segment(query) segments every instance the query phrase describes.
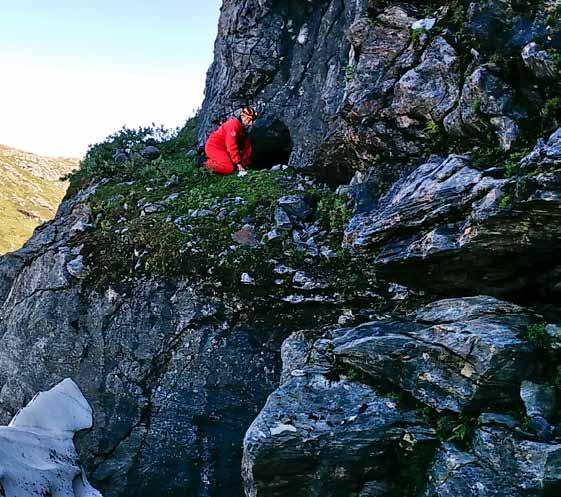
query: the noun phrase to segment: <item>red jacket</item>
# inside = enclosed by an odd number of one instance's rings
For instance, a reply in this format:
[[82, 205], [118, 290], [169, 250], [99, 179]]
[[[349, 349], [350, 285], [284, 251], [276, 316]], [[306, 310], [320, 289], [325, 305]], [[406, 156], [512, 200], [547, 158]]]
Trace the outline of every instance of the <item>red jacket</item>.
[[239, 119], [235, 118], [231, 118], [224, 123], [208, 137], [206, 148], [215, 150], [226, 151], [234, 164], [241, 164], [246, 161], [243, 160], [247, 148], [251, 149], [251, 144], [243, 126]]

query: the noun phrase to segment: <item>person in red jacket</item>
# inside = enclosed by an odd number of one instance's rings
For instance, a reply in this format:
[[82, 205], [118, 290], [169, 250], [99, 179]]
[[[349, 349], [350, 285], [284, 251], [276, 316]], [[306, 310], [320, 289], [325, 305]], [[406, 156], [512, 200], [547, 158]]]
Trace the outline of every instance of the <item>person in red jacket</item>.
[[237, 171], [244, 173], [246, 167], [250, 165], [252, 158], [252, 145], [246, 133], [251, 127], [258, 116], [257, 112], [252, 107], [246, 107], [241, 112], [240, 117], [233, 117], [225, 122], [215, 131], [210, 135], [205, 145], [205, 151], [207, 158], [205, 165], [206, 169], [215, 173], [225, 175], [231, 174]]

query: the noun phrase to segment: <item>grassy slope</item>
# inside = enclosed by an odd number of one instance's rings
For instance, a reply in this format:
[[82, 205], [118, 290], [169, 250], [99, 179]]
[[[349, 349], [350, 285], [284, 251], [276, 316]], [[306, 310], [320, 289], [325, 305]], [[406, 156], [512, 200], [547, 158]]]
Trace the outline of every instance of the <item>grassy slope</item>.
[[0, 254], [17, 249], [29, 238], [36, 226], [52, 218], [66, 190], [66, 183], [58, 181], [59, 177], [76, 168], [79, 161], [72, 159], [42, 157], [0, 145], [0, 173], [2, 180], [0, 184]]

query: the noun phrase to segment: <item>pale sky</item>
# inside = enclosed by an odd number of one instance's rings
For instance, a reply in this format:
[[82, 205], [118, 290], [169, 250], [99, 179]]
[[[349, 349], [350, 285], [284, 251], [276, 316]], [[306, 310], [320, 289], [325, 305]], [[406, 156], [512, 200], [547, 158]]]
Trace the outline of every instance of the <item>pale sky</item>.
[[43, 155], [82, 157], [89, 144], [98, 142], [124, 125], [132, 127], [154, 123], [172, 127], [180, 126], [202, 103], [206, 71], [211, 62], [221, 0], [94, 0], [0, 0], [0, 143]]

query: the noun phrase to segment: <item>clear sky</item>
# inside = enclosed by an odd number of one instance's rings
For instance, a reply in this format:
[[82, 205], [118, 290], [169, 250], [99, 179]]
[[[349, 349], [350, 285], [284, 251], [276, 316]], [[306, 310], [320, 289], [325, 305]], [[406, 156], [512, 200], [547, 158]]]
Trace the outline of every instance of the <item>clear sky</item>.
[[132, 127], [154, 123], [172, 127], [181, 126], [202, 102], [206, 71], [211, 62], [221, 0], [0, 0], [0, 143], [32, 152], [47, 155], [81, 157], [89, 144], [97, 142], [124, 125]]

